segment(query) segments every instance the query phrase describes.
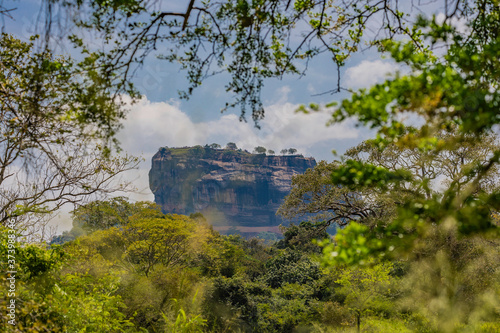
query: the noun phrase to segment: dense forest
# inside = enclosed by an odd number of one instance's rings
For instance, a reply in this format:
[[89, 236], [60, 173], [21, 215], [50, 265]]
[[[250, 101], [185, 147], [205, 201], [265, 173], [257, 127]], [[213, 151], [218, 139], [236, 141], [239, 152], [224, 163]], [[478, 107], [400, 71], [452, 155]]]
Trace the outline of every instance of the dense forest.
[[[377, 246], [386, 248], [387, 256], [371, 255], [374, 240], [364, 236], [379, 231], [378, 221], [395, 221], [398, 207], [418, 196], [433, 196], [429, 189], [415, 188], [410, 181], [388, 191], [381, 191], [375, 186], [365, 186], [357, 191], [337, 184], [330, 176], [341, 164], [323, 162], [294, 178], [292, 190], [278, 212], [287, 218], [316, 213], [311, 220], [283, 227], [283, 238], [278, 241], [218, 234], [199, 212], [188, 216], [162, 213], [156, 204], [149, 202], [130, 203], [122, 197], [84, 204], [72, 212], [73, 229], [53, 238], [51, 244], [16, 244], [17, 308], [15, 328], [7, 326], [8, 331], [39, 332], [333, 332], [345, 331], [382, 332], [496, 332], [499, 328], [499, 241], [488, 237], [458, 237], [434, 225], [409, 253], [390, 254], [403, 250], [404, 246], [382, 244], [382, 235], [377, 238]], [[368, 141], [346, 152], [354, 161], [370, 161], [378, 165], [407, 163], [407, 170], [415, 170], [413, 176], [430, 175], [444, 182], [462, 177], [465, 170], [497, 147], [493, 137], [484, 137], [481, 144], [459, 150], [442, 151], [439, 159], [431, 159], [417, 150], [401, 151], [395, 144], [381, 152]], [[2, 232], [1, 253], [6, 256], [14, 238], [7, 232]], [[342, 226], [332, 242], [325, 230], [332, 224]], [[489, 177], [484, 177], [480, 185], [486, 188], [496, 181], [496, 171]], [[402, 241], [411, 235], [393, 232]], [[490, 216], [498, 225], [498, 214]], [[9, 290], [2, 290], [4, 299]], [[10, 319], [3, 314], [4, 323]]]
[[[442, 0], [437, 11], [418, 2], [363, 0], [342, 1], [312, 0], [262, 0], [186, 1], [185, 5], [151, 0], [42, 0], [36, 34], [3, 32], [0, 38], [0, 252], [4, 288], [0, 289], [2, 331], [10, 332], [500, 332], [500, 207], [498, 130], [500, 99], [500, 4], [498, 0]], [[296, 111], [301, 113], [330, 112], [330, 125], [352, 120], [374, 136], [348, 150], [333, 163], [321, 162], [292, 180], [292, 190], [278, 211], [283, 218], [305, 220], [283, 227], [283, 239], [273, 242], [222, 235], [212, 229], [201, 214], [181, 215], [165, 214], [152, 202], [133, 202], [108, 194], [132, 189], [118, 177], [137, 167], [141, 159], [123, 154], [116, 135], [127, 115], [127, 104], [139, 101], [141, 92], [133, 83], [133, 76], [162, 44], [160, 59], [180, 66], [190, 84], [179, 96], [187, 100], [208, 78], [221, 74], [229, 97], [222, 110], [239, 108], [241, 122], [250, 114], [257, 128], [267, 112], [260, 95], [267, 80], [305, 75], [311, 62], [325, 55], [337, 70], [326, 92], [348, 93], [340, 102], [301, 105]], [[343, 88], [341, 76], [347, 60], [363, 48], [376, 49], [403, 69], [370, 88], [355, 90]], [[47, 219], [72, 204], [72, 230], [45, 242]], [[5, 21], [15, 20], [17, 1], [1, 1], [0, 14]], [[71, 45], [72, 52], [61, 51], [60, 43]], [[338, 231], [332, 237], [325, 232], [333, 227]]]
[[[223, 236], [213, 230], [199, 213], [188, 216], [163, 214], [155, 204], [146, 202], [128, 203], [123, 197], [86, 204], [73, 212], [74, 227], [71, 231], [55, 238], [50, 247], [36, 244], [17, 246], [18, 305], [15, 331], [30, 332], [216, 332], [321, 332], [356, 331], [357, 324], [366, 332], [438, 332], [450, 330], [460, 332], [496, 332], [498, 328], [498, 243], [479, 239], [453, 240], [454, 254], [441, 250], [446, 244], [437, 234], [420, 251], [418, 261], [401, 260], [369, 262], [361, 266], [332, 265], [329, 250], [322, 256], [320, 246], [312, 240], [328, 238], [321, 223], [304, 222], [287, 228], [282, 240], [269, 245], [259, 238], [245, 239], [237, 235]], [[6, 255], [9, 242], [8, 233], [2, 233], [1, 252]], [[455, 285], [444, 285], [447, 281], [437, 278], [443, 275], [454, 280]], [[360, 240], [358, 248], [349, 248], [355, 252], [364, 245]], [[2, 289], [4, 298], [8, 290]], [[454, 255], [453, 261], [446, 255]]]

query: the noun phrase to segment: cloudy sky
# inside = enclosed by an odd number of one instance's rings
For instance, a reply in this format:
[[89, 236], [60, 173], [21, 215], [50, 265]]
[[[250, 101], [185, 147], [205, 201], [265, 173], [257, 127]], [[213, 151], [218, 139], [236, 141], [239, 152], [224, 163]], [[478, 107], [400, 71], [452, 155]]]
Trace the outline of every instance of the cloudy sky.
[[[298, 83], [285, 84], [281, 82], [274, 82], [265, 88], [270, 97], [265, 100], [266, 117], [259, 123], [260, 129], [256, 128], [252, 121], [244, 122], [239, 121], [238, 109], [221, 114], [222, 98], [218, 97], [210, 98], [210, 91], [200, 91], [200, 96], [195, 96], [189, 101], [181, 101], [174, 96], [162, 101], [153, 92], [151, 96], [146, 93], [140, 101], [130, 106], [130, 111], [122, 129], [118, 136], [124, 150], [131, 154], [144, 157], [145, 161], [141, 166], [140, 181], [135, 184], [142, 189], [141, 193], [148, 193], [147, 173], [150, 167], [150, 159], [158, 149], [164, 146], [173, 147], [199, 145], [218, 143], [223, 146], [228, 142], [235, 142], [238, 147], [252, 151], [255, 146], [263, 146], [278, 152], [282, 149], [293, 147], [306, 156], [311, 156], [319, 160], [334, 160], [333, 149], [340, 153], [369, 137], [371, 133], [365, 129], [356, 128], [354, 120], [327, 127], [326, 123], [330, 117], [329, 112], [321, 112], [306, 114], [295, 112], [301, 103], [325, 103], [339, 99], [331, 95], [318, 97], [312, 96], [316, 91], [326, 91], [330, 87], [318, 85], [313, 81], [302, 78], [299, 84], [308, 87], [309, 92], [300, 91], [300, 97], [293, 86]], [[362, 88], [383, 80], [388, 73], [394, 72], [397, 68], [392, 63], [378, 59], [363, 60], [357, 64], [349, 67], [344, 72], [345, 87]], [[157, 81], [159, 91], [163, 89], [163, 80], [169, 80], [168, 74]], [[330, 85], [335, 79], [332, 69]], [[174, 79], [178, 73], [172, 73]], [[145, 196], [151, 201], [151, 196]], [[287, 81], [295, 80], [290, 77]]]
[[[139, 192], [128, 196], [133, 200], [154, 200], [148, 185], [148, 174], [152, 155], [162, 146], [175, 147], [218, 143], [224, 146], [227, 142], [234, 142], [240, 147], [251, 151], [258, 145], [277, 151], [294, 146], [301, 154], [314, 157], [318, 160], [334, 160], [333, 150], [342, 153], [348, 148], [370, 137], [374, 133], [362, 128], [356, 128], [353, 121], [329, 127], [325, 125], [329, 117], [329, 113], [321, 112], [308, 115], [295, 112], [299, 105], [312, 102], [321, 104], [350, 97], [346, 92], [338, 94], [321, 94], [336, 87], [338, 71], [329, 57], [319, 57], [310, 64], [306, 75], [302, 77], [285, 77], [281, 80], [266, 81], [262, 97], [265, 103], [266, 117], [260, 124], [262, 129], [257, 129], [252, 122], [239, 122], [239, 108], [221, 114], [220, 109], [230, 97], [225, 92], [224, 85], [227, 78], [224, 74], [206, 80], [189, 101], [179, 99], [178, 92], [187, 86], [184, 72], [180, 72], [178, 66], [159, 60], [152, 55], [138, 71], [134, 81], [143, 96], [139, 102], [130, 106], [130, 111], [118, 138], [127, 153], [145, 158], [138, 170], [125, 175], [134, 183]], [[400, 69], [389, 60], [384, 58], [372, 48], [355, 54], [341, 71], [341, 83], [344, 88], [360, 89], [384, 80], [388, 75]], [[25, 0], [14, 3], [17, 8], [15, 20], [4, 19], [4, 29], [25, 39], [36, 32], [33, 24], [37, 21], [39, 0]], [[173, 5], [182, 10], [183, 1], [164, 1], [163, 9]]]

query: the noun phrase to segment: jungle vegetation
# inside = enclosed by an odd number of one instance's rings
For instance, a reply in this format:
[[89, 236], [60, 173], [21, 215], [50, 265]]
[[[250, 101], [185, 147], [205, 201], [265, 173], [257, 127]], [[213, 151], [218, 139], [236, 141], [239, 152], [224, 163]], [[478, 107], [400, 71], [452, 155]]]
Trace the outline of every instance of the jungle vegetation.
[[[93, 1], [79, 0], [45, 0], [44, 4], [45, 32], [26, 41], [4, 33], [0, 40], [0, 127], [0, 220], [2, 224], [0, 251], [3, 259], [15, 248], [17, 308], [16, 325], [9, 325], [6, 310], [1, 312], [3, 328], [9, 332], [329, 332], [345, 331], [388, 332], [497, 332], [500, 328], [500, 303], [498, 149], [500, 50], [500, 5], [498, 0], [443, 0], [443, 16], [409, 15], [401, 1], [265, 1], [261, 0], [189, 1], [184, 12], [158, 10], [154, 1], [126, 0]], [[353, 148], [335, 163], [323, 163], [294, 179], [292, 192], [279, 211], [285, 218], [314, 214], [313, 218], [284, 228], [283, 239], [269, 246], [256, 239], [219, 235], [198, 214], [183, 216], [162, 213], [152, 202], [131, 203], [122, 198], [89, 201], [121, 187], [110, 180], [136, 165], [138, 159], [116, 155], [120, 147], [114, 136], [126, 114], [120, 96], [139, 97], [129, 78], [160, 42], [171, 46], [162, 57], [185, 68], [190, 87], [180, 95], [187, 98], [207, 77], [222, 71], [231, 75], [226, 89], [236, 96], [223, 107], [240, 107], [242, 120], [249, 110], [257, 123], [265, 115], [260, 93], [266, 79], [307, 72], [307, 62], [326, 52], [338, 68], [366, 42], [409, 70], [370, 88], [358, 90], [339, 103], [303, 105], [298, 111], [331, 110], [331, 124], [354, 118], [377, 133], [376, 137]], [[74, 228], [47, 245], [30, 239], [42, 218], [67, 203], [81, 204], [73, 213]], [[81, 53], [79, 60], [54, 55], [53, 38], [68, 38]], [[106, 47], [94, 51], [78, 33], [86, 29], [100, 36]], [[54, 7], [66, 9], [72, 29], [59, 29]], [[0, 13], [7, 19], [16, 13], [2, 1]], [[333, 239], [324, 232], [329, 225], [339, 226]], [[16, 236], [8, 229], [14, 220], [20, 227]], [[419, 119], [416, 126], [405, 121], [407, 114]], [[3, 310], [9, 290], [0, 289]], [[340, 74], [331, 90], [342, 90]], [[2, 271], [8, 271], [9, 262], [2, 260]], [[297, 44], [297, 29], [305, 32]], [[368, 31], [379, 32], [364, 39]]]

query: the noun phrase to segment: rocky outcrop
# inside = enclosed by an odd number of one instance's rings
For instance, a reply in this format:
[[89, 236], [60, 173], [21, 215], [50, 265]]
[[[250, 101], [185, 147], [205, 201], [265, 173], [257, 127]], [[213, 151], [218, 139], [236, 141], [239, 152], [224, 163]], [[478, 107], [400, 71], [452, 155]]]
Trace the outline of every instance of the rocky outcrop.
[[263, 154], [252, 154], [242, 150], [215, 149], [198, 146], [183, 148], [162, 148], [152, 157], [152, 167], [149, 174], [150, 187], [155, 197], [155, 201], [167, 213], [188, 214], [201, 211], [213, 225], [226, 225], [261, 227], [278, 225], [282, 222], [275, 214], [284, 197], [290, 192], [292, 175], [301, 173], [317, 164], [314, 158], [306, 158], [301, 155], [275, 156], [267, 156]]

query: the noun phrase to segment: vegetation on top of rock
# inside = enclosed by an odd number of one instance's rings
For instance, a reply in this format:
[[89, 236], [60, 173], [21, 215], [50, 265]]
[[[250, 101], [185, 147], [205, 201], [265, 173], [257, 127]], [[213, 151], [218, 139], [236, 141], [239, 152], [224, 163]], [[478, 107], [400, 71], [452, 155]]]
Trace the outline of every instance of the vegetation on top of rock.
[[[159, 152], [167, 153], [168, 152], [173, 155], [178, 156], [188, 155], [197, 156], [213, 156], [212, 151], [222, 151], [226, 153], [238, 153], [260, 155], [265, 154], [269, 156], [275, 156], [275, 151], [261, 146], [256, 146], [252, 152], [250, 152], [246, 149], [238, 148], [235, 143], [230, 142], [223, 149], [221, 145], [216, 143], [208, 144], [203, 146], [199, 145], [194, 146], [174, 147], [168, 147], [166, 146], [159, 148]], [[281, 149], [281, 154], [283, 155], [304, 156], [301, 154], [297, 153], [297, 149], [293, 148]]]

